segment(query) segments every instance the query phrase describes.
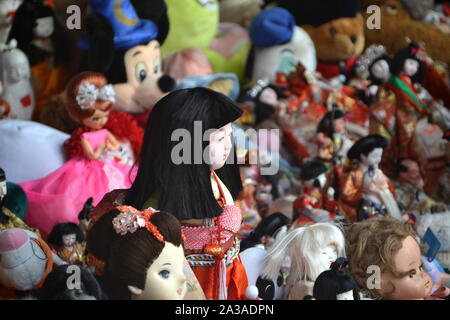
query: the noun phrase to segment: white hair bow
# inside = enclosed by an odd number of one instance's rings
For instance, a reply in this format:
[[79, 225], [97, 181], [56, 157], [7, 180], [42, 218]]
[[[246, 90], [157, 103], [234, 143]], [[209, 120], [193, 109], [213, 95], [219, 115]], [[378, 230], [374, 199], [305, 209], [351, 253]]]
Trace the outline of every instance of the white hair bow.
[[84, 82], [80, 87], [76, 96], [76, 100], [79, 105], [81, 109], [85, 110], [86, 109], [90, 109], [94, 104], [96, 100], [104, 100], [109, 101], [113, 103], [115, 102], [115, 92], [111, 84], [107, 85], [101, 88], [98, 88], [94, 85], [88, 82]]

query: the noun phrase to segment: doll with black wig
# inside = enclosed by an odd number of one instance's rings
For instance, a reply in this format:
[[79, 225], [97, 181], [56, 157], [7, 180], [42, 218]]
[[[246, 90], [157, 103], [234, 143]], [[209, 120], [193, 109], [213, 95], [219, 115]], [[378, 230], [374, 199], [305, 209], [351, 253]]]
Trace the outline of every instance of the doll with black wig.
[[[181, 223], [183, 232], [186, 238], [184, 245], [186, 257], [202, 287], [206, 297], [214, 299], [237, 299], [244, 298], [247, 285], [245, 270], [238, 256], [239, 248], [239, 240], [236, 236], [241, 224], [240, 209], [234, 205], [234, 200], [242, 189], [240, 174], [231, 140], [232, 129], [230, 124], [242, 115], [242, 110], [224, 95], [206, 88], [181, 89], [172, 92], [157, 102], [145, 130], [144, 140], [139, 162], [139, 169], [133, 185], [125, 194], [122, 203], [141, 209], [152, 207], [172, 213]], [[107, 208], [113, 202], [121, 201], [122, 193], [115, 196], [107, 195], [99, 206]], [[104, 210], [94, 210], [91, 214], [91, 224], [97, 220]], [[184, 134], [190, 137], [185, 142]], [[222, 267], [225, 261], [226, 269]]]
[[397, 204], [394, 198], [395, 191], [394, 187], [390, 181], [379, 167], [383, 151], [387, 145], [387, 140], [382, 136], [376, 134], [367, 136], [358, 140], [348, 152], [347, 157], [354, 162], [355, 167], [348, 175], [345, 181], [342, 192], [340, 196], [341, 206], [344, 210], [349, 221], [353, 222], [356, 220], [360, 221], [382, 215], [390, 215], [401, 220], [401, 215]]
[[74, 223], [71, 222], [67, 223], [60, 223], [55, 225], [47, 239], [47, 241], [56, 251], [59, 257], [65, 261], [70, 264], [77, 264], [82, 263], [83, 259], [83, 244], [85, 237], [80, 227]]
[[332, 263], [330, 269], [321, 273], [317, 278], [314, 284], [313, 293], [314, 298], [318, 300], [360, 300], [359, 289], [354, 279], [347, 273], [346, 268], [348, 261], [346, 258], [341, 257]]
[[69, 79], [69, 74], [67, 67], [71, 59], [69, 35], [64, 29], [57, 19], [53, 8], [38, 0], [25, 0], [19, 7], [15, 15], [11, 29], [7, 40], [16, 39], [18, 43], [18, 48], [22, 50], [27, 56], [29, 60], [31, 68], [31, 72], [37, 81], [35, 89], [36, 95], [36, 102], [35, 117], [37, 120], [46, 102], [54, 95], [63, 91], [65, 86]]

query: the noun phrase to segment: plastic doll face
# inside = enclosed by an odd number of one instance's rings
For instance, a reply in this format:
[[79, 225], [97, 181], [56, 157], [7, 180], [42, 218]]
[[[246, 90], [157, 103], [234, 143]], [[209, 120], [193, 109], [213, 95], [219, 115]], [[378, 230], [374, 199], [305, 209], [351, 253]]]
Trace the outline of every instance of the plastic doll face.
[[76, 241], [76, 234], [67, 234], [62, 236], [62, 242], [65, 247], [70, 247], [74, 245]]
[[329, 245], [323, 248], [322, 248], [319, 256], [318, 267], [320, 269], [318, 274], [319, 274], [329, 269], [332, 262], [336, 260], [338, 256], [336, 247], [333, 245]]
[[367, 156], [367, 157], [363, 154], [361, 154], [362, 162], [367, 165], [370, 166], [374, 166], [378, 165], [381, 161], [383, 153], [383, 149], [381, 148], [374, 148]]
[[210, 137], [209, 149], [210, 165], [211, 169], [214, 170], [220, 169], [225, 163], [230, 153], [232, 146], [232, 129], [231, 122], [212, 133]]
[[354, 300], [353, 290], [349, 290], [349, 291], [339, 294], [336, 295], [336, 299], [339, 300]]
[[402, 180], [418, 188], [422, 188], [424, 186], [424, 182], [422, 177], [421, 174], [419, 166], [416, 162], [408, 159], [402, 161], [402, 165], [409, 169], [405, 172], [400, 172], [399, 176], [401, 181]]
[[411, 77], [415, 75], [417, 72], [419, 68], [419, 62], [413, 59], [407, 59], [405, 60], [404, 69], [404, 73], [409, 76]]
[[277, 95], [275, 91], [272, 88], [268, 87], [269, 88], [265, 88], [261, 93], [259, 99], [263, 102], [270, 105], [275, 105], [277, 102]]
[[36, 20], [36, 26], [34, 29], [34, 35], [39, 37], [46, 38], [50, 37], [53, 33], [54, 29], [54, 24], [53, 17], [43, 17], [45, 18], [40, 18]]
[[380, 60], [375, 63], [374, 64], [371, 69], [373, 75], [376, 79], [385, 80], [385, 81], [389, 79], [390, 75], [390, 72], [389, 65], [386, 60]]
[[133, 294], [132, 297], [133, 300], [180, 300], [184, 298], [187, 289], [186, 282], [186, 277], [183, 270], [184, 262], [184, 252], [182, 246], [177, 247], [167, 241], [164, 247], [158, 258], [155, 260], [147, 271], [147, 276], [144, 290], [139, 295]]
[[344, 118], [338, 118], [340, 119], [335, 119], [334, 124], [334, 129], [336, 133], [341, 133], [345, 132], [345, 122]]
[[387, 298], [393, 300], [407, 300], [422, 299], [429, 295], [432, 287], [432, 282], [430, 277], [424, 270], [422, 265], [420, 248], [416, 240], [413, 237], [409, 236], [403, 240], [402, 247], [396, 254], [394, 258], [396, 271], [406, 274], [398, 279], [389, 271], [384, 272], [381, 276], [381, 290], [385, 295], [388, 294]]
[[82, 120], [82, 124], [91, 129], [96, 130], [102, 129], [106, 124], [108, 120], [109, 114], [109, 109], [108, 111], [104, 111], [97, 109], [96, 109], [93, 115], [89, 117]]

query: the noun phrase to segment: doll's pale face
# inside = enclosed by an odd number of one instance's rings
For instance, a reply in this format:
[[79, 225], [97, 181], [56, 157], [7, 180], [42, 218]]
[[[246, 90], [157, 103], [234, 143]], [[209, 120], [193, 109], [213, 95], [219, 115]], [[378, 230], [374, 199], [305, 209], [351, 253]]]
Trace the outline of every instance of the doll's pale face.
[[335, 119], [334, 124], [334, 129], [336, 133], [344, 133], [345, 131], [345, 122], [344, 118], [338, 118], [340, 119]]
[[406, 59], [404, 65], [404, 73], [409, 76], [411, 77], [415, 75], [417, 72], [419, 68], [419, 62], [413, 59]]
[[386, 297], [386, 299], [395, 300], [407, 300], [422, 299], [429, 295], [432, 287], [432, 281], [429, 275], [424, 270], [422, 265], [420, 248], [416, 240], [413, 237], [409, 236], [403, 240], [401, 249], [396, 253], [394, 258], [396, 271], [406, 274], [399, 278], [396, 277], [389, 271], [384, 272], [381, 276], [381, 290]]
[[364, 164], [368, 166], [377, 166], [381, 161], [383, 153], [383, 148], [375, 148], [366, 156], [363, 154], [361, 154], [361, 159]]
[[373, 64], [373, 65], [371, 69], [372, 75], [377, 79], [383, 80], [385, 81], [389, 79], [390, 75], [390, 70], [388, 62], [385, 60], [380, 60]]
[[214, 170], [220, 169], [225, 163], [229, 155], [232, 148], [232, 129], [231, 122], [215, 131], [210, 136], [209, 146], [210, 168]]
[[62, 242], [65, 247], [71, 247], [75, 244], [76, 240], [77, 239], [76, 234], [67, 234], [62, 236]]
[[328, 245], [328, 246], [322, 248], [320, 252], [318, 264], [318, 268], [320, 269], [318, 273], [319, 274], [329, 269], [331, 264], [332, 263], [337, 259], [338, 255], [336, 246], [332, 245]]
[[159, 256], [154, 261], [147, 271], [147, 275], [144, 289], [140, 294], [132, 293], [132, 300], [182, 300], [186, 293], [187, 288], [186, 283], [186, 277], [183, 270], [184, 262], [184, 252], [182, 246], [175, 247], [172, 243], [166, 242], [164, 247]]
[[43, 18], [38, 18], [36, 21], [36, 26], [34, 29], [34, 35], [39, 37], [46, 38], [50, 37], [53, 33], [54, 29], [54, 24], [53, 17], [45, 17]]
[[260, 95], [259, 100], [267, 104], [272, 105], [276, 105], [277, 101], [277, 95], [275, 91], [272, 88], [268, 87], [262, 91]]
[[82, 124], [91, 129], [96, 130], [102, 129], [106, 124], [108, 120], [110, 110], [104, 111], [97, 109], [96, 109], [93, 115], [89, 117], [82, 120]]
[[9, 54], [6, 59], [5, 63], [6, 75], [7, 81], [11, 84], [17, 83], [21, 81], [25, 81], [29, 79], [30, 75], [29, 63], [27, 57], [22, 52], [13, 50]]
[[3, 199], [6, 195], [7, 194], [7, 190], [6, 181], [0, 181], [0, 201], [3, 200]]
[[336, 299], [339, 300], [354, 300], [354, 297], [353, 290], [349, 290], [349, 291], [342, 293], [336, 295]]

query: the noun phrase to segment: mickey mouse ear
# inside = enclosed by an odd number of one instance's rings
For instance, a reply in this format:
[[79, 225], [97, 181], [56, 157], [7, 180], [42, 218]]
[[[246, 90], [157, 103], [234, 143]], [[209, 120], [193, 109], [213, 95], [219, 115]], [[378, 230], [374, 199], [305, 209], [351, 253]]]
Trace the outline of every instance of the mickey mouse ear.
[[250, 37], [255, 46], [260, 47], [269, 47], [285, 43], [291, 40], [293, 36], [295, 26], [296, 26], [294, 17], [290, 12], [282, 8], [271, 8], [263, 11], [254, 18], [249, 29]]

